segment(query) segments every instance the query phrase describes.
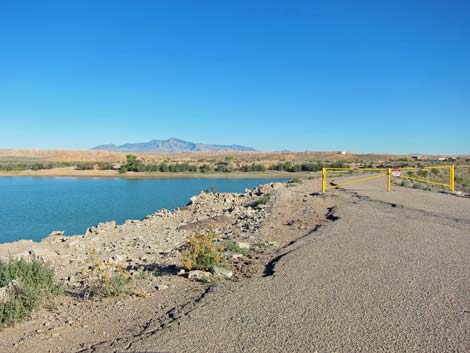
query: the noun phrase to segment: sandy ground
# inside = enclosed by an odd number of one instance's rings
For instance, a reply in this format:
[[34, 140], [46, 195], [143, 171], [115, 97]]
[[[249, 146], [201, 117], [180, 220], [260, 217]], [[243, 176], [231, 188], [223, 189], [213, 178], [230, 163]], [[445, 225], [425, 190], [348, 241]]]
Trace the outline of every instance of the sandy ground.
[[300, 173], [278, 172], [249, 172], [245, 173], [241, 172], [219, 173], [166, 173], [158, 172], [154, 173], [150, 172], [130, 172], [122, 174], [114, 170], [77, 170], [73, 167], [66, 167], [62, 168], [56, 168], [34, 171], [30, 170], [12, 171], [0, 171], [0, 176], [22, 176], [45, 177], [92, 177], [115, 178], [201, 178], [297, 178], [306, 177], [314, 175], [318, 175], [318, 173]]
[[105, 344], [93, 352], [106, 352], [110, 349], [133, 351], [204, 352], [464, 352], [470, 351], [470, 296], [468, 290], [470, 283], [470, 200], [448, 195], [399, 188], [389, 194], [383, 191], [383, 182], [351, 186], [347, 191], [340, 190], [329, 193], [327, 197], [336, 200], [331, 223], [288, 247], [272, 268], [272, 274], [204, 301], [194, 310], [182, 316], [168, 328], [147, 333], [116, 345]]

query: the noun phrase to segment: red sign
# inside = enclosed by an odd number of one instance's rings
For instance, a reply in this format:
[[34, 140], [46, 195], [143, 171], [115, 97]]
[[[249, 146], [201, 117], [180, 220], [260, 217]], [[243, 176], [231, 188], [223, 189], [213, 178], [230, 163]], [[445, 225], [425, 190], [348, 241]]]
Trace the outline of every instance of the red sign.
[[401, 176], [401, 172], [400, 168], [393, 168], [392, 171], [392, 176], [397, 177]]

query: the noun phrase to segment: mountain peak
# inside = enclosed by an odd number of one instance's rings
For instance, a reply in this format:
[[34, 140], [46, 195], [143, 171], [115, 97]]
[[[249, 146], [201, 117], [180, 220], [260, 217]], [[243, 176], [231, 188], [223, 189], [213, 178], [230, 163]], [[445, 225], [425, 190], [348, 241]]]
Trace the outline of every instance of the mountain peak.
[[107, 144], [94, 147], [90, 150], [103, 150], [115, 152], [194, 152], [223, 151], [255, 151], [255, 148], [238, 145], [225, 145], [211, 144], [195, 143], [172, 137], [166, 140], [157, 140], [157, 139], [141, 143], [128, 143], [121, 145]]

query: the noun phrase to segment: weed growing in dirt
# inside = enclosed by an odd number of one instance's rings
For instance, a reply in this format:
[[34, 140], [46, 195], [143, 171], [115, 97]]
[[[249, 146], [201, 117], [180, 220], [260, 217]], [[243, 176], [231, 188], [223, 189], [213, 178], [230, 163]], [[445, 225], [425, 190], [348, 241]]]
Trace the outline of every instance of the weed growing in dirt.
[[192, 237], [188, 240], [187, 247], [183, 254], [182, 264], [186, 270], [195, 270], [210, 271], [213, 267], [222, 263], [224, 257], [223, 255], [224, 247], [216, 244], [215, 240], [217, 237], [215, 233], [209, 233], [205, 235], [197, 235]]
[[104, 298], [109, 297], [113, 297], [133, 294], [135, 290], [135, 282], [130, 273], [120, 265], [107, 262], [97, 262], [91, 269], [85, 272], [87, 276], [85, 283], [84, 296], [88, 298], [91, 297], [100, 297]]
[[231, 240], [227, 240], [224, 244], [225, 249], [232, 252], [239, 254], [241, 254], [247, 257], [251, 256], [252, 252], [252, 251], [253, 250], [249, 249], [240, 248], [239, 245], [235, 242]]
[[270, 200], [271, 196], [271, 194], [266, 194], [258, 199], [246, 205], [248, 207], [257, 208], [263, 205], [267, 205]]
[[44, 303], [46, 299], [50, 299], [54, 296], [59, 295], [62, 291], [62, 287], [56, 283], [54, 276], [54, 271], [47, 265], [41, 261], [34, 260], [28, 261], [21, 259], [10, 259], [6, 261], [0, 261], [0, 327], [8, 326], [25, 318]]
[[256, 242], [251, 245], [251, 248], [256, 249], [256, 248], [267, 249], [273, 247], [270, 244], [262, 242]]

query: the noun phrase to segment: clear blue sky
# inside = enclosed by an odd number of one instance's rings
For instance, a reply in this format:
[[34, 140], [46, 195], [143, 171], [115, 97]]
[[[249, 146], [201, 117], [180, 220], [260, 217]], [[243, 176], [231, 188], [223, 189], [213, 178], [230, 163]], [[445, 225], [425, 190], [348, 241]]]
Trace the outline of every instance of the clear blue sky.
[[355, 152], [428, 153], [470, 153], [470, 1], [312, 1], [236, 0], [228, 1], [140, 0], [44, 1], [0, 0], [0, 148], [88, 148], [105, 143], [141, 142], [156, 138], [178, 137], [196, 142], [245, 144], [261, 150], [350, 150]]

